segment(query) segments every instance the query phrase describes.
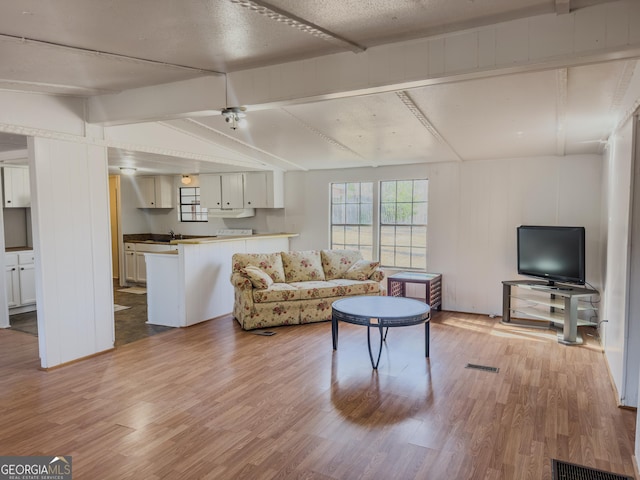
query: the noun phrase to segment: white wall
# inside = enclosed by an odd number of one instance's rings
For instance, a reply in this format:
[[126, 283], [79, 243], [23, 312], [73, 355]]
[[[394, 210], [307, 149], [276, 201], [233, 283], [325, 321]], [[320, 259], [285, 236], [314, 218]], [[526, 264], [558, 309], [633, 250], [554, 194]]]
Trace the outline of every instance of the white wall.
[[523, 224], [578, 225], [586, 227], [587, 280], [597, 288], [601, 286], [600, 261], [600, 217], [602, 157], [594, 155], [578, 155], [566, 157], [541, 157], [525, 159], [505, 159], [458, 163], [424, 164], [389, 167], [287, 173], [285, 177], [286, 231], [302, 233], [291, 241], [291, 247], [296, 250], [326, 248], [329, 244], [329, 183], [336, 181], [375, 181], [387, 179], [429, 178], [428, 271], [443, 273], [443, 308], [448, 310], [500, 315], [502, 307], [502, 280], [516, 279], [516, 226]]
[[78, 143], [40, 138], [29, 138], [29, 154], [34, 245], [36, 256], [36, 294], [41, 367], [47, 368], [112, 348], [114, 343], [114, 324], [109, 225], [109, 198], [106, 148]]
[[604, 288], [600, 318], [606, 322], [601, 325], [602, 340], [611, 373], [618, 391], [620, 403], [625, 404], [625, 350], [627, 331], [626, 317], [627, 313], [628, 291], [631, 183], [632, 161], [632, 125], [630, 121], [612, 137], [606, 160], [605, 176], [603, 178], [603, 198], [607, 209], [604, 227], [606, 231], [606, 252]]
[[[121, 185], [122, 227], [123, 234], [143, 233], [166, 234], [171, 230], [184, 235], [214, 235], [218, 229], [232, 228], [253, 229], [255, 233], [278, 233], [284, 231], [285, 209], [257, 209], [254, 217], [235, 219], [210, 218], [207, 223], [195, 222], [179, 222], [179, 210], [177, 201], [180, 176], [175, 176], [176, 207], [172, 209], [140, 209], [136, 207], [137, 201], [136, 176], [121, 176]], [[193, 176], [193, 183], [188, 186], [198, 186], [197, 176]]]

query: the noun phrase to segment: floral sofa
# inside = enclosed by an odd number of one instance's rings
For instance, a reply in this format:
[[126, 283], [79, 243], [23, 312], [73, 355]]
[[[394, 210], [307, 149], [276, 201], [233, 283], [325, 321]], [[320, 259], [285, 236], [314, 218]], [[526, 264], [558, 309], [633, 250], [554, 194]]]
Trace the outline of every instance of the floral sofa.
[[360, 295], [382, 295], [386, 293], [382, 284], [384, 274], [378, 263], [363, 260], [360, 252], [351, 250], [314, 250], [259, 254], [234, 254], [232, 258], [232, 270], [231, 281], [234, 287], [234, 316], [244, 330], [249, 330], [275, 326], [300, 324], [331, 320], [331, 303], [337, 299]]

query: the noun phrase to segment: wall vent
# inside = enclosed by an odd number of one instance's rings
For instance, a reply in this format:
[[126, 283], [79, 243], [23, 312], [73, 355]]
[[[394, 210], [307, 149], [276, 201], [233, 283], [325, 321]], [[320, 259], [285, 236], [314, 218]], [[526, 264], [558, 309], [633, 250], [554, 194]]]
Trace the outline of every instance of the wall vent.
[[553, 480], [632, 480], [634, 479], [631, 477], [612, 473], [561, 461], [556, 459], [552, 459]]

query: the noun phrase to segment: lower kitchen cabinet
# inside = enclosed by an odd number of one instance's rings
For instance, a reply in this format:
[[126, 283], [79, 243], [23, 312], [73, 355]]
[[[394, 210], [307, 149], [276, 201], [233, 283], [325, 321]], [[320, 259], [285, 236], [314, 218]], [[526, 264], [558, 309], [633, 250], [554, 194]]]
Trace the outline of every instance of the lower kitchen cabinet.
[[147, 279], [147, 274], [146, 263], [144, 253], [164, 252], [177, 249], [177, 245], [171, 245], [139, 243], [127, 243], [125, 245], [125, 281], [135, 283], [146, 283]]
[[6, 284], [8, 305], [11, 314], [20, 313], [36, 310], [35, 274], [34, 255], [32, 250], [27, 250], [16, 253], [5, 253]]

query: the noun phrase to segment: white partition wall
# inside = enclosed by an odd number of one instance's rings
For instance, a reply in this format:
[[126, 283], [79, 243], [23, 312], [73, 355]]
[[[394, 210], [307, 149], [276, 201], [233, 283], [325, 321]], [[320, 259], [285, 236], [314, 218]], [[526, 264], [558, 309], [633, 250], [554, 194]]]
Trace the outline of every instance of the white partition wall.
[[87, 144], [40, 138], [29, 138], [29, 156], [31, 179], [34, 248], [36, 252], [36, 286], [39, 340], [41, 367], [48, 368], [113, 348], [114, 340], [114, 324], [109, 217], [108, 177], [106, 148]]

